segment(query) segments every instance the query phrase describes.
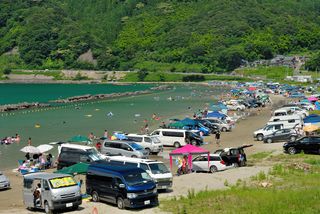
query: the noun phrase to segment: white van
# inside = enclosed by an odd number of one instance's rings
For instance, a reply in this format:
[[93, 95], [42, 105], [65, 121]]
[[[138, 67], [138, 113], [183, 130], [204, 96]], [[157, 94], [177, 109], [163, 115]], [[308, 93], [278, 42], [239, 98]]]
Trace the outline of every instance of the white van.
[[275, 123], [273, 124], [267, 125], [264, 127], [255, 131], [253, 135], [253, 137], [259, 141], [262, 141], [264, 137], [264, 136], [269, 135], [276, 131], [284, 128], [284, 125], [281, 123]]
[[292, 114], [297, 114], [301, 116], [303, 118], [304, 118], [309, 115], [308, 111], [301, 108], [297, 106], [292, 106], [288, 107], [284, 107], [280, 109], [283, 109], [290, 110]]
[[292, 113], [293, 112], [289, 109], [288, 109], [280, 108], [282, 109], [278, 109], [274, 111], [273, 116], [282, 116], [291, 115]]
[[142, 135], [136, 134], [129, 134], [125, 136], [130, 140], [131, 140], [140, 145], [151, 154], [152, 153], [158, 154], [163, 148], [163, 146], [161, 142], [157, 137], [157, 136]]
[[142, 169], [145, 170], [156, 183], [158, 189], [166, 190], [172, 187], [172, 179], [173, 177], [171, 172], [170, 171], [163, 162], [154, 160], [146, 159], [131, 158], [127, 157], [119, 156], [111, 156], [106, 159], [111, 163], [137, 167]]
[[187, 137], [187, 132], [189, 132], [188, 130], [178, 129], [157, 129], [150, 134], [152, 135], [156, 135], [163, 145], [164, 146], [173, 146], [177, 148], [187, 145], [186, 139]]
[[282, 121], [280, 122], [284, 121], [295, 120], [303, 122], [301, 121], [303, 121], [301, 117], [298, 115], [286, 115], [282, 116], [272, 116], [269, 121], [270, 122], [276, 122], [280, 121], [278, 122]]
[[297, 127], [302, 127], [303, 122], [302, 124], [301, 120], [298, 120], [292, 119], [290, 120], [279, 121], [273, 122], [268, 122], [267, 125], [274, 125], [281, 124], [283, 125], [283, 129], [293, 129]]

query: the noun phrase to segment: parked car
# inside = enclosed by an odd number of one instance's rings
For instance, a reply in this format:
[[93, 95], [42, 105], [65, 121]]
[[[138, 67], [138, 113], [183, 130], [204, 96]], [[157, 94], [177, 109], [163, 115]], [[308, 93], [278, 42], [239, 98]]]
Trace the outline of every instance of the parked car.
[[244, 145], [239, 147], [220, 149], [215, 151], [215, 155], [216, 154], [220, 155], [223, 161], [225, 162], [226, 166], [233, 166], [237, 167], [241, 166], [245, 166], [247, 161], [245, 151], [244, 153], [244, 148], [250, 147], [253, 145], [251, 144], [249, 145]]
[[220, 129], [222, 132], [231, 131], [233, 127], [232, 125], [222, 120], [215, 118], [204, 118], [204, 119], [209, 121], [213, 124], [214, 124], [218, 125]]
[[195, 119], [196, 122], [200, 123], [205, 126], [209, 128], [210, 129], [210, 133], [213, 134], [217, 133], [220, 129], [218, 125], [216, 124], [211, 123], [209, 120], [201, 119]]
[[57, 167], [58, 170], [64, 168], [64, 167], [68, 167], [77, 163], [82, 162], [88, 163], [100, 160], [104, 159], [103, 158], [99, 152], [94, 148], [92, 147], [65, 143], [67, 144], [61, 144], [60, 151], [57, 162], [58, 162]]
[[228, 109], [228, 110], [237, 111], [241, 111], [245, 110], [246, 107], [244, 105], [240, 104], [228, 104], [226, 105]]
[[5, 189], [11, 188], [10, 187], [10, 182], [8, 178], [0, 171], [0, 190]]
[[163, 150], [163, 146], [159, 139], [155, 136], [144, 135], [134, 134], [129, 134], [125, 136], [127, 137], [127, 139], [131, 140], [140, 145], [151, 154], [152, 153], [157, 154], [161, 151]]
[[101, 162], [90, 165], [86, 176], [86, 192], [91, 195], [94, 202], [104, 201], [109, 203], [116, 204], [119, 209], [130, 208], [136, 208], [148, 206], [154, 206], [158, 205], [158, 196], [156, 184], [146, 171], [140, 168], [123, 166], [111, 165], [105, 161], [101, 161]]
[[265, 138], [264, 137], [271, 134], [277, 130], [280, 130], [284, 128], [284, 125], [281, 123], [277, 123], [273, 124], [267, 125], [266, 126], [260, 129], [256, 130], [253, 134], [254, 139], [258, 139], [256, 140], [261, 141]]
[[280, 129], [282, 130], [278, 130], [269, 135], [264, 136], [263, 140], [265, 144], [266, 143], [271, 143], [279, 141], [295, 141], [299, 136], [295, 130], [291, 129]]
[[306, 153], [313, 153], [320, 154], [320, 136], [311, 136], [307, 137], [304, 137], [300, 138], [295, 141], [291, 142], [286, 142], [283, 146], [283, 147], [285, 153], [294, 154], [299, 153], [302, 151]]
[[220, 171], [225, 170], [229, 167], [226, 166], [226, 163], [222, 159], [220, 155], [216, 154], [210, 154], [209, 157], [210, 157], [209, 164], [208, 166], [208, 155], [206, 154], [205, 154], [194, 158], [192, 162], [192, 169], [197, 172], [200, 171], [210, 172], [212, 173]]
[[[51, 213], [56, 212], [56, 210], [73, 208], [75, 211], [82, 203], [81, 191], [79, 186], [72, 176], [65, 174], [51, 173], [39, 172], [37, 173], [31, 173], [23, 176], [23, 200], [25, 207], [30, 208], [44, 209], [46, 213]], [[38, 194], [37, 193], [39, 186], [41, 187]]]
[[128, 157], [138, 158], [142, 158], [144, 159], [148, 158], [149, 153], [141, 146], [136, 143], [131, 141], [115, 140], [105, 140], [103, 144], [101, 149], [101, 153], [107, 155], [120, 155]]
[[166, 190], [172, 187], [172, 174], [170, 171], [163, 162], [155, 160], [145, 159], [132, 158], [120, 156], [111, 156], [113, 157], [108, 157], [107, 159], [111, 164], [115, 164], [128, 166], [137, 167], [142, 169], [145, 170], [156, 183], [158, 191], [159, 190]]

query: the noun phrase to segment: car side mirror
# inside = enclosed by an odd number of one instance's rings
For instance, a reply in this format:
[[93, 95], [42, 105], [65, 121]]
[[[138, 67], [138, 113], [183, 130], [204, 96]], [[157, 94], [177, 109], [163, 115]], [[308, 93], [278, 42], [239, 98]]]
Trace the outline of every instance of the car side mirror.
[[121, 184], [123, 183], [119, 184], [119, 188], [125, 188], [125, 184]]

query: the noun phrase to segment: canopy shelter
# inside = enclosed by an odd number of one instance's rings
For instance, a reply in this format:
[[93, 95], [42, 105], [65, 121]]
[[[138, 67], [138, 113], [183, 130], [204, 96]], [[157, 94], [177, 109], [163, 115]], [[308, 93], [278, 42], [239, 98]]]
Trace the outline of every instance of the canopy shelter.
[[40, 153], [44, 153], [49, 151], [54, 147], [52, 145], [44, 144], [37, 146], [36, 149], [37, 147]]
[[180, 121], [179, 122], [186, 126], [194, 126], [198, 124], [199, 123], [189, 118], [186, 118]]
[[207, 114], [207, 118], [215, 118], [224, 119], [225, 117], [225, 115], [217, 111], [213, 112]]
[[183, 129], [183, 128], [185, 125], [179, 121], [178, 122], [172, 123], [169, 124], [168, 127], [178, 129]]
[[320, 115], [314, 114], [312, 114], [303, 119], [303, 122], [306, 124], [313, 124], [320, 123]]
[[308, 101], [313, 102], [313, 101], [317, 101], [318, 99], [319, 98], [315, 97], [312, 96], [308, 98]]
[[69, 142], [73, 142], [80, 143], [91, 144], [92, 142], [88, 137], [79, 135], [75, 135], [77, 136], [74, 136], [67, 141]]
[[320, 110], [320, 102], [318, 101], [317, 101], [313, 104], [315, 104], [316, 110]]
[[204, 149], [200, 147], [194, 146], [189, 144], [185, 146], [174, 150], [170, 153], [169, 152], [170, 160], [170, 168], [172, 171], [172, 156], [185, 155], [189, 156], [188, 157], [188, 162], [189, 170], [193, 169], [192, 168], [192, 155], [196, 155], [207, 154], [208, 156], [208, 168], [210, 164], [210, 153], [209, 151]]
[[21, 149], [20, 150], [21, 152], [33, 154], [37, 154], [41, 153], [39, 149], [37, 147], [31, 146], [26, 146]]
[[319, 126], [311, 124], [312, 125], [308, 125], [303, 128], [303, 131], [307, 132], [311, 132], [315, 131], [319, 129]]
[[72, 176], [79, 174], [86, 174], [88, 170], [89, 164], [80, 162], [81, 163], [78, 163], [68, 167], [55, 171], [54, 173], [67, 174], [74, 175]]

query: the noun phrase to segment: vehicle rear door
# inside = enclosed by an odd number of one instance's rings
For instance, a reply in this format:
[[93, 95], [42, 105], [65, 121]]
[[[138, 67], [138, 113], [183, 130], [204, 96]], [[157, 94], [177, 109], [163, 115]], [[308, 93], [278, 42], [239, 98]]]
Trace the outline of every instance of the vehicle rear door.
[[24, 179], [23, 182], [23, 200], [25, 207], [34, 207], [34, 198], [33, 193], [34, 189], [32, 188], [33, 186], [33, 180], [31, 179]]
[[208, 162], [207, 157], [203, 156], [199, 156], [197, 157], [193, 160], [192, 165], [193, 170], [198, 171], [208, 171]]

